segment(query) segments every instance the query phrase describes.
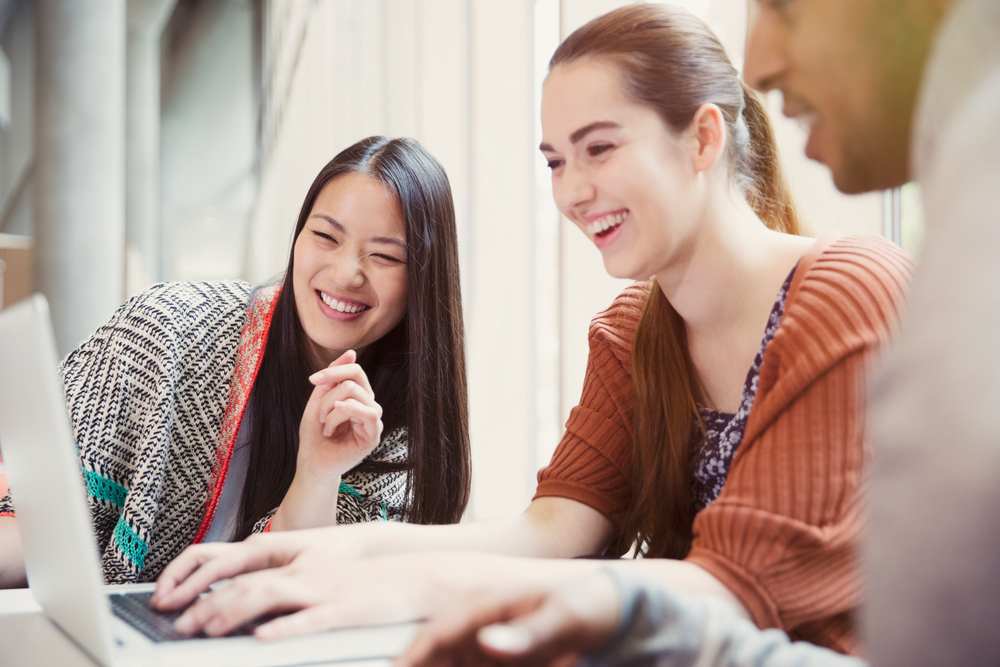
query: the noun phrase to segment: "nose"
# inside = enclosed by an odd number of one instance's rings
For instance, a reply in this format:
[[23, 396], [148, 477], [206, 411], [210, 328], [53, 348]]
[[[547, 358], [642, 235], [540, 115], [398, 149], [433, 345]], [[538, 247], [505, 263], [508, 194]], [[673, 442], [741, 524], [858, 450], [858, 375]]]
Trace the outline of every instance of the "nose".
[[348, 252], [337, 253], [330, 266], [329, 271], [332, 279], [337, 286], [346, 289], [357, 289], [364, 285], [365, 280], [365, 276], [361, 260], [354, 253]]
[[785, 55], [785, 35], [773, 10], [767, 7], [761, 7], [758, 0], [751, 0], [749, 17], [750, 25], [747, 35], [743, 76], [748, 85], [762, 91], [767, 91], [779, 86], [781, 78], [787, 67], [787, 61]]
[[576, 164], [576, 161], [568, 161], [563, 167], [562, 172], [553, 184], [553, 191], [557, 206], [565, 213], [585, 205], [593, 200], [595, 195], [595, 190], [586, 170]]

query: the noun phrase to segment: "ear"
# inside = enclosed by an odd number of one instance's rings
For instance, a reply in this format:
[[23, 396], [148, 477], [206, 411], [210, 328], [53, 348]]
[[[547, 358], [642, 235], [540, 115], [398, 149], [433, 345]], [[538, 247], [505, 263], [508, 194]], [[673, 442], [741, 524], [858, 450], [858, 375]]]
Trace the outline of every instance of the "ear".
[[688, 129], [695, 152], [693, 165], [696, 173], [707, 171], [717, 163], [725, 147], [726, 139], [725, 120], [720, 109], [714, 104], [708, 103], [701, 106], [696, 112]]

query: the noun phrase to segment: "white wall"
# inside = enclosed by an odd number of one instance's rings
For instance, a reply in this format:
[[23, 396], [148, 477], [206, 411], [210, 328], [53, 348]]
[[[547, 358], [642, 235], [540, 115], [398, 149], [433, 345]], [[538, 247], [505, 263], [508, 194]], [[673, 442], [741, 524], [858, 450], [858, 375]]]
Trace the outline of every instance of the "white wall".
[[[245, 276], [258, 283], [282, 271], [299, 206], [315, 174], [338, 151], [370, 133], [416, 137], [442, 162], [451, 180], [457, 208], [468, 344], [474, 483], [470, 516], [478, 518], [520, 511], [532, 497], [536, 469], [547, 461], [559, 437], [567, 413], [579, 398], [587, 354], [587, 324], [626, 284], [605, 274], [598, 251], [553, 209], [547, 171], [539, 154], [538, 95], [548, 59], [561, 37], [596, 16], [624, 3], [616, 0], [274, 0], [265, 3], [264, 100], [262, 178], [245, 264]], [[848, 199], [835, 192], [824, 169], [801, 158], [803, 137], [796, 124], [779, 117], [777, 131], [793, 183], [814, 231], [881, 231], [881, 196]], [[737, 65], [742, 65], [746, 0], [689, 0], [683, 4], [710, 23]]]

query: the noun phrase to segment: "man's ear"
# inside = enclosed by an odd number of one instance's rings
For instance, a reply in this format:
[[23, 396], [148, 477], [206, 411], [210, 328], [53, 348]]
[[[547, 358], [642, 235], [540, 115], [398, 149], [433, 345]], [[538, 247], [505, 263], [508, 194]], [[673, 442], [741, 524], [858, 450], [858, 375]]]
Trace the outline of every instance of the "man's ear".
[[694, 149], [694, 167], [696, 174], [709, 170], [719, 160], [726, 145], [726, 126], [724, 117], [719, 107], [711, 103], [705, 103], [696, 112], [687, 131], [692, 140], [691, 144]]

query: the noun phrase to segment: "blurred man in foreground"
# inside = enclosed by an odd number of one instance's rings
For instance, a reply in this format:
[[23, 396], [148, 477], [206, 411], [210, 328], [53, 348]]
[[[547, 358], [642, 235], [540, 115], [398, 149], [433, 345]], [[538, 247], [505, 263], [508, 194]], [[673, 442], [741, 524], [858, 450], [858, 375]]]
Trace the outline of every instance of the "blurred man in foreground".
[[[869, 393], [873, 449], [870, 528], [865, 554], [868, 596], [864, 624], [867, 656], [873, 665], [1000, 665], [1000, 571], [996, 566], [1000, 543], [1000, 359], [995, 332], [1000, 330], [1000, 53], [1000, 3], [995, 0], [753, 0], [744, 78], [759, 89], [783, 91], [786, 113], [810, 126], [806, 155], [827, 165], [839, 190], [856, 193], [899, 186], [912, 179], [921, 184], [926, 220], [924, 247], [903, 327]], [[584, 658], [591, 663], [834, 667], [861, 663], [805, 644], [792, 644], [778, 631], [761, 632], [719, 600], [688, 597], [609, 572], [555, 592], [474, 600], [433, 621], [399, 663], [547, 662]]]

